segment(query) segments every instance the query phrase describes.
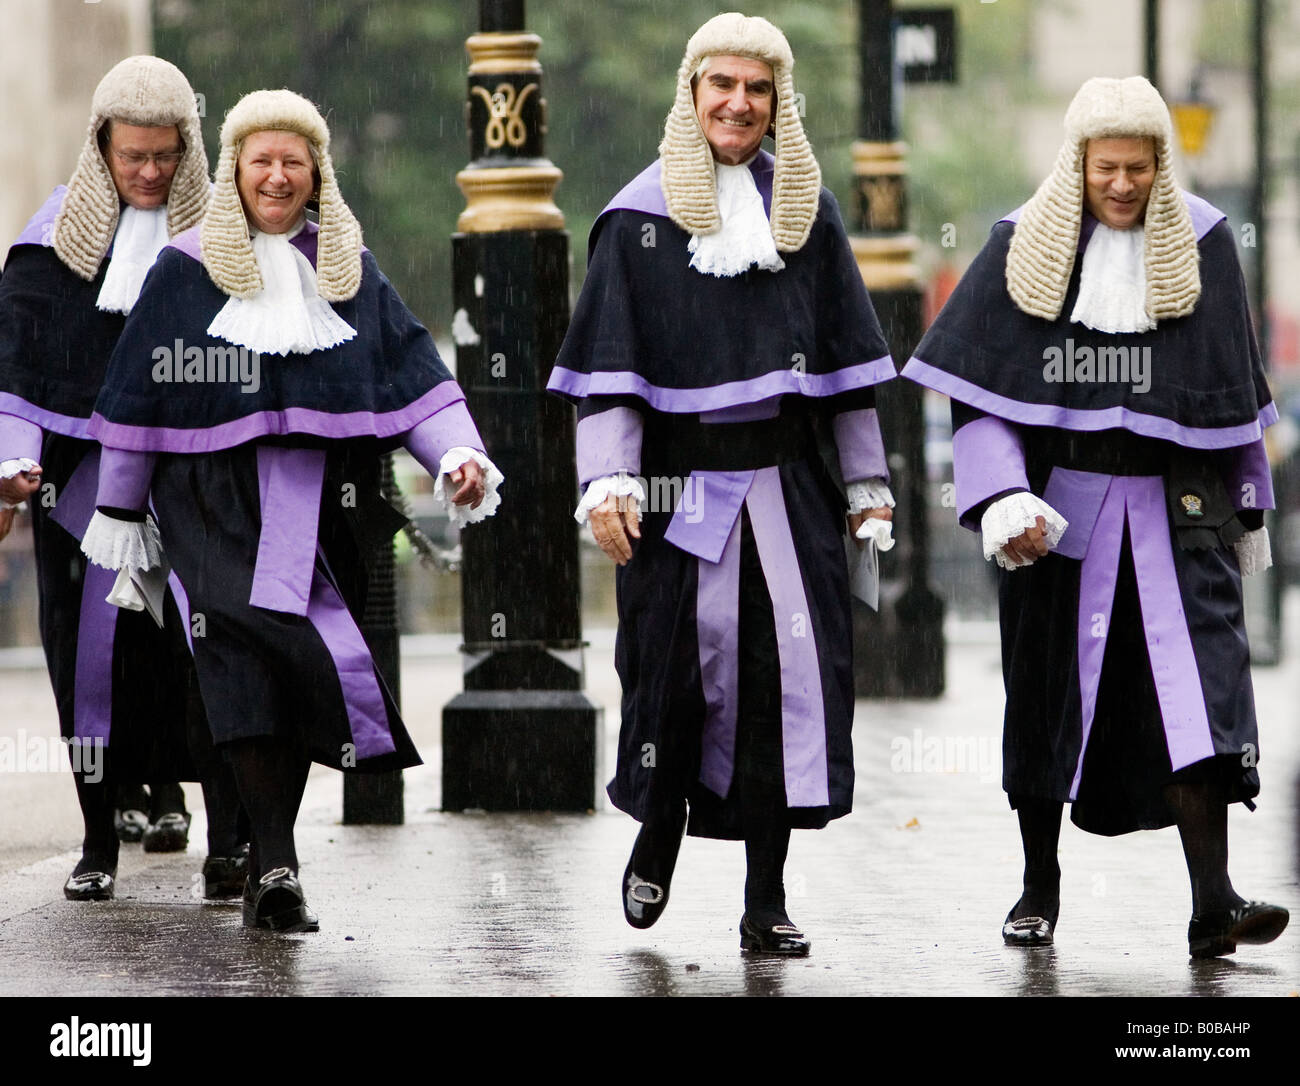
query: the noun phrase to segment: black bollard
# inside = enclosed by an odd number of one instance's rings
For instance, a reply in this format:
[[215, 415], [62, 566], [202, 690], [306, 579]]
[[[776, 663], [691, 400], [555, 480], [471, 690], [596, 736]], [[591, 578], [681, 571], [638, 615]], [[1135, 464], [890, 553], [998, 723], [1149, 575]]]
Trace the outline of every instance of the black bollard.
[[[929, 585], [929, 534], [924, 436], [923, 389], [908, 381], [892, 381], [877, 390], [877, 409], [891, 471], [891, 486], [897, 505], [893, 515], [899, 546], [881, 561], [880, 612], [876, 614], [860, 601], [853, 600], [855, 693], [860, 697], [939, 697], [944, 689], [943, 602]], [[907, 233], [905, 144], [899, 141], [894, 96], [892, 6], [889, 0], [859, 0], [860, 89], [859, 139], [854, 144], [853, 249], [897, 367], [901, 369], [922, 336], [922, 283], [913, 258], [919, 242]]]
[[544, 157], [545, 103], [541, 95], [540, 37], [525, 32], [523, 0], [480, 0], [480, 32], [466, 42], [470, 56], [468, 108], [471, 163], [456, 179], [468, 202], [452, 241], [457, 376], [490, 454], [507, 478], [497, 515], [463, 532], [462, 617], [465, 689], [443, 708], [443, 809], [448, 810], [588, 810], [595, 805], [601, 711], [584, 695], [577, 528], [571, 514], [577, 491], [572, 408], [544, 390], [568, 323], [568, 235], [552, 194], [563, 174]]

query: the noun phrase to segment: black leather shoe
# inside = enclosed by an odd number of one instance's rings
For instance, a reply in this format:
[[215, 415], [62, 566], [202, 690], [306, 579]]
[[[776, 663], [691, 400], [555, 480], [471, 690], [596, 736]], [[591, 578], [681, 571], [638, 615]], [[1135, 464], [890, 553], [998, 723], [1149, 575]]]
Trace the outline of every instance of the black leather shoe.
[[142, 810], [134, 809], [114, 810], [114, 828], [119, 841], [125, 843], [137, 843], [141, 841], [148, 826], [148, 818]]
[[1019, 900], [1008, 914], [1002, 929], [1003, 940], [1007, 945], [1025, 948], [1052, 946], [1054, 942], [1054, 928], [1059, 916], [1059, 905], [1047, 916], [1029, 916], [1016, 920], [1012, 919], [1020, 904]]
[[246, 880], [243, 891], [242, 914], [244, 926], [271, 930], [284, 933], [315, 932], [320, 929], [316, 915], [306, 907], [304, 894], [296, 875], [287, 867], [279, 867], [263, 875], [255, 890]]
[[1265, 944], [1274, 940], [1285, 930], [1289, 920], [1289, 912], [1285, 908], [1251, 900], [1231, 909], [1193, 915], [1188, 928], [1189, 955], [1194, 959], [1205, 959], [1235, 953], [1238, 943], [1253, 945]]
[[634, 873], [633, 864], [647, 830], [644, 826], [632, 851], [622, 879], [622, 900], [625, 919], [633, 928], [646, 929], [655, 924], [667, 907], [670, 885], [686, 824], [686, 813], [684, 805], [679, 813], [681, 823], [674, 825], [671, 820], [665, 825], [655, 822], [655, 835], [659, 848], [650, 847], [659, 867], [666, 872], [660, 883], [651, 882]]
[[741, 949], [748, 952], [772, 955], [791, 956], [808, 956], [812, 943], [794, 924], [779, 924], [766, 928], [753, 925], [747, 913], [742, 918], [740, 923]]
[[115, 879], [113, 874], [97, 871], [70, 875], [64, 886], [65, 897], [69, 900], [76, 901], [111, 900], [115, 897]]
[[143, 839], [143, 849], [147, 852], [167, 852], [184, 851], [187, 846], [191, 815], [186, 812], [175, 812], [161, 815], [156, 822], [150, 823], [144, 832]]
[[211, 900], [229, 899], [239, 895], [247, 880], [248, 862], [248, 846], [244, 845], [232, 855], [219, 857], [210, 856], [205, 860], [202, 873], [204, 884], [204, 898]]

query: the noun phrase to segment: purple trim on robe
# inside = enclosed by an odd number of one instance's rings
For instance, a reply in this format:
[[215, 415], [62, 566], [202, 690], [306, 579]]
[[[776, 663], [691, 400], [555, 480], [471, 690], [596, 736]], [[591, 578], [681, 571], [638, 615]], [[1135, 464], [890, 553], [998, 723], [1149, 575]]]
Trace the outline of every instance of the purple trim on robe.
[[106, 445], [126, 449], [188, 454], [219, 451], [267, 436], [300, 433], [329, 438], [375, 437], [386, 438], [406, 432], [447, 405], [464, 399], [464, 394], [455, 380], [445, 380], [404, 408], [380, 414], [364, 411], [339, 414], [298, 407], [256, 413], [208, 428], [185, 429], [161, 427], [143, 427], [110, 422], [98, 413], [92, 414], [86, 433]]
[[758, 469], [746, 500], [758, 552], [772, 603], [779, 654], [786, 799], [789, 807], [820, 807], [829, 805], [825, 712], [819, 657], [804, 585], [786, 511], [779, 467]]
[[[1223, 479], [1235, 508], [1276, 509], [1271, 470], [1263, 439], [1237, 448]], [[1247, 485], [1252, 486], [1251, 492], [1245, 489]], [[1249, 505], [1245, 504], [1249, 497]]]
[[16, 415], [7, 413], [0, 413], [0, 460], [27, 458], [39, 462], [41, 457], [43, 438], [43, 432], [38, 425]]
[[190, 607], [187, 594], [183, 585], [174, 571], [170, 571], [168, 578], [168, 585], [171, 590], [179, 615], [188, 648], [192, 657], [194, 650]]
[[890, 480], [885, 449], [876, 408], [867, 408], [837, 414], [832, 421], [832, 429], [839, 456], [842, 477], [848, 483], [875, 478]]
[[96, 494], [100, 472], [101, 450], [97, 446], [86, 453], [67, 481], [55, 495], [55, 504], [49, 518], [61, 526], [79, 541], [83, 539], [96, 505]]
[[67, 190], [66, 185], [58, 185], [41, 207], [27, 224], [14, 242], [14, 246], [27, 244], [50, 247], [53, 241], [53, 224], [62, 206]]
[[37, 406], [11, 393], [0, 391], [0, 412], [20, 417], [39, 426], [44, 430], [74, 438], [85, 439], [88, 434], [89, 420], [58, 414]]
[[1087, 553], [1092, 534], [1112, 477], [1108, 475], [1063, 468], [1056, 465], [1050, 473], [1041, 499], [1068, 521], [1068, 528], [1052, 551], [1067, 558], [1082, 560]]
[[395, 752], [385, 703], [375, 673], [373, 660], [360, 631], [337, 592], [317, 571], [312, 579], [306, 617], [321, 637], [333, 660], [340, 684], [349, 722], [349, 729], [358, 759], [367, 759]]
[[147, 506], [157, 455], [106, 447], [102, 451], [99, 462], [99, 484], [95, 504], [117, 508], [144, 511]]
[[624, 472], [634, 475], [639, 473], [643, 432], [643, 419], [637, 411], [626, 407], [614, 407], [608, 410], [580, 419], [576, 431], [576, 457], [579, 483], [584, 487], [595, 479]]
[[318, 525], [326, 458], [325, 450], [260, 445], [256, 448], [261, 506], [261, 530], [249, 603], [253, 606], [290, 614], [307, 615], [312, 589]]
[[1092, 410], [1017, 401], [992, 392], [931, 365], [913, 355], [900, 375], [983, 411], [1022, 424], [1056, 427], [1079, 432], [1093, 432], [1120, 427], [1138, 435], [1173, 442], [1188, 448], [1211, 450], [1247, 444], [1259, 438], [1263, 429], [1277, 421], [1278, 411], [1272, 400], [1260, 410], [1256, 420], [1234, 426], [1213, 428], [1186, 427], [1162, 417], [1143, 414], [1121, 406]]
[[[1145, 640], [1173, 771], [1215, 755], [1198, 669], [1173, 561], [1163, 479], [1157, 476], [1127, 477], [1111, 477], [1082, 568], [1078, 618], [1078, 652], [1083, 732], [1079, 758], [1071, 788], [1071, 799], [1076, 799], [1094, 712], [1112, 609], [1124, 523], [1127, 518]], [[1094, 615], [1104, 615], [1103, 636], [1093, 636]]]
[[[670, 218], [662, 188], [662, 161], [657, 159], [620, 190], [605, 207], [597, 218], [616, 210], [630, 210]], [[757, 188], [764, 200], [765, 209], [770, 216], [772, 184], [774, 172], [774, 157], [761, 149], [749, 164]]]
[[974, 420], [961, 427], [953, 437], [954, 487], [960, 522], [967, 527], [977, 529], [980, 525], [966, 516], [969, 511], [994, 495], [1014, 489], [1029, 490], [1021, 438], [1014, 428], [1001, 418], [986, 416]]
[[[693, 471], [684, 482], [673, 516], [664, 537], [667, 542], [710, 563], [720, 562], [756, 473], [752, 470], [742, 471]], [[648, 504], [654, 508], [661, 483], [649, 478], [646, 482]]]
[[[1202, 198], [1185, 190], [1179, 190], [1187, 207], [1198, 244], [1215, 225], [1226, 218], [1226, 214]], [[1080, 251], [1086, 247], [1096, 221], [1085, 209], [1084, 220], [1081, 224]], [[1018, 223], [1026, 205], [1021, 206], [1002, 218], [998, 222]], [[1087, 224], [1087, 219], [1092, 219], [1092, 226]]]
[[698, 562], [696, 621], [702, 685], [706, 708], [702, 737], [700, 782], [716, 794], [726, 798], [733, 777], [738, 703], [738, 633], [740, 546], [740, 526], [738, 517], [733, 520], [718, 562]]
[[632, 371], [599, 372], [588, 374], [554, 366], [547, 389], [579, 398], [601, 395], [637, 395], [656, 410], [671, 413], [699, 413], [789, 393], [814, 397], [829, 396], [886, 381], [896, 376], [893, 361], [888, 355], [878, 359], [822, 374], [799, 373], [786, 369], [772, 371], [755, 378], [693, 389], [656, 386]]
[[118, 607], [105, 602], [117, 579], [117, 574], [88, 562], [85, 566], [78, 628], [74, 686], [74, 736], [84, 741], [97, 739], [106, 744], [110, 741], [113, 683], [113, 651]]
[[469, 413], [464, 399], [447, 405], [417, 424], [403, 439], [404, 446], [431, 476], [438, 476], [442, 458], [450, 449], [462, 446], [486, 453], [480, 434]]
[[[167, 247], [175, 248], [195, 261], [202, 262], [201, 243], [201, 226], [197, 225], [170, 239]], [[309, 220], [305, 228], [289, 241], [315, 266], [317, 250], [319, 226]]]

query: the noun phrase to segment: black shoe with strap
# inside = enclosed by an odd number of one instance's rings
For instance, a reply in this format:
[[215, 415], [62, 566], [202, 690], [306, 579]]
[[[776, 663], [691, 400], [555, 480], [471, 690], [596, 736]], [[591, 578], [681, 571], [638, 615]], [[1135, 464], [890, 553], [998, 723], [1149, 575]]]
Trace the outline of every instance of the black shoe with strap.
[[246, 881], [243, 892], [242, 917], [245, 927], [267, 929], [282, 933], [313, 932], [320, 931], [317, 916], [306, 906], [302, 888], [295, 874], [287, 867], [279, 867], [264, 874], [255, 888]]
[[1228, 909], [1192, 915], [1188, 930], [1189, 955], [1194, 959], [1206, 959], [1234, 953], [1238, 944], [1261, 945], [1273, 941], [1283, 932], [1289, 922], [1289, 912], [1285, 908], [1261, 902], [1247, 901]]

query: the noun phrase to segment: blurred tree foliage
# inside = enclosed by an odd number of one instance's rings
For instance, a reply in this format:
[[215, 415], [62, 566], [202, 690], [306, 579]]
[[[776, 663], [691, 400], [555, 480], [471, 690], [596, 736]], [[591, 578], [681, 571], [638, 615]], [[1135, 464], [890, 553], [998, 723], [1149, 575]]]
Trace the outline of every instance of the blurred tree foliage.
[[[409, 304], [437, 332], [450, 326], [450, 237], [464, 202], [453, 177], [469, 160], [463, 117], [467, 63], [463, 41], [478, 27], [476, 0], [301, 0], [272, 8], [227, 0], [154, 0], [155, 52], [179, 65], [205, 100], [205, 135], [214, 161], [221, 118], [241, 95], [257, 88], [288, 86], [317, 102], [331, 125], [334, 160], [344, 194], [363, 225], [367, 243]], [[571, 230], [576, 287], [585, 269], [585, 241], [591, 222], [612, 195], [655, 157], [686, 39], [699, 24], [726, 6], [713, 0], [532, 0], [527, 6], [528, 29], [539, 34], [549, 119], [547, 154], [566, 174], [556, 196]], [[1010, 148], [1014, 106], [1029, 97], [1029, 0], [1004, 0], [992, 5], [959, 4], [960, 86], [906, 88], [903, 132], [911, 145], [913, 230], [936, 245], [944, 222], [958, 223], [961, 249], [976, 248], [992, 219], [1024, 200], [1030, 186]], [[770, 0], [761, 12], [784, 29], [796, 54], [796, 87], [805, 97], [805, 123], [823, 167], [825, 182], [846, 205], [850, 188], [850, 147], [857, 126], [856, 9], [850, 1]]]

